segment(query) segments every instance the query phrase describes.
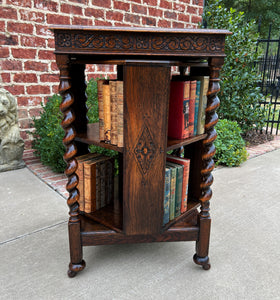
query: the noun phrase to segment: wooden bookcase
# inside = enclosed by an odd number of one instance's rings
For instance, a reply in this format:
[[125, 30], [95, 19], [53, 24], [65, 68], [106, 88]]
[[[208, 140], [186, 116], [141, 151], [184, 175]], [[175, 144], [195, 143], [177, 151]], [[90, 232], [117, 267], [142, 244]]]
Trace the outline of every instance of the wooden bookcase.
[[[65, 172], [69, 179], [66, 187], [69, 192], [68, 204], [70, 211], [69, 225], [70, 261], [68, 274], [71, 278], [85, 267], [82, 252], [82, 246], [129, 243], [149, 242], [196, 241], [196, 253], [193, 260], [206, 270], [210, 268], [208, 255], [210, 228], [209, 201], [212, 194], [210, 187], [213, 181], [211, 173], [214, 167], [213, 157], [215, 150], [213, 143], [216, 137], [214, 127], [218, 119], [216, 111], [219, 105], [217, 94], [219, 90], [219, 72], [223, 64], [225, 36], [230, 33], [224, 30], [167, 29], [159, 28], [121, 28], [99, 27], [54, 26], [50, 29], [54, 32], [56, 61], [60, 71], [60, 82], [59, 91], [62, 96], [61, 110], [64, 116], [62, 126], [65, 131], [63, 142], [66, 147], [65, 159], [68, 164]], [[124, 148], [100, 142], [98, 134], [98, 124], [87, 124], [86, 94], [85, 73], [85, 64], [117, 64], [117, 77], [124, 82]], [[190, 67], [190, 75], [209, 75], [210, 79], [206, 112], [205, 134], [182, 140], [168, 140], [167, 134], [171, 66], [178, 66], [183, 74], [186, 67]], [[121, 199], [91, 214], [80, 214], [78, 203], [79, 193], [77, 189], [78, 177], [75, 172], [77, 168], [76, 156], [87, 153], [89, 143], [114, 150], [119, 152], [121, 182], [119, 194]], [[166, 152], [184, 147], [185, 156], [191, 159], [188, 210], [176, 219], [163, 226], [163, 207]]]

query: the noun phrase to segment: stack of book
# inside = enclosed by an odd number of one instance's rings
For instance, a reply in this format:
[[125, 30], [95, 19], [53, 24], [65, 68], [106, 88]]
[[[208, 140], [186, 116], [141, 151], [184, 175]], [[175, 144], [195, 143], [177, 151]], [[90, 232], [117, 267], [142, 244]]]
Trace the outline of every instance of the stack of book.
[[80, 210], [86, 213], [90, 213], [95, 211], [113, 202], [114, 192], [114, 162], [112, 158], [103, 155], [98, 153], [90, 153], [76, 158], [78, 165], [76, 173], [78, 176], [79, 180], [77, 188], [78, 188], [80, 196], [79, 199], [79, 204]]
[[164, 206], [164, 210], [163, 225], [167, 224], [170, 221], [179, 216], [187, 210], [188, 190], [189, 173], [190, 163], [189, 159], [182, 158], [170, 155], [167, 155], [166, 169], [165, 174], [165, 189]]
[[123, 147], [123, 81], [109, 80], [104, 80], [102, 79], [97, 82], [98, 95], [99, 117], [99, 137], [100, 141], [104, 141], [105, 143], [109, 143], [115, 145], [119, 147]]
[[184, 139], [204, 133], [205, 119], [205, 111], [207, 104], [207, 95], [209, 83], [209, 76], [205, 76], [189, 77], [185, 78], [174, 76], [172, 79], [170, 89], [169, 112], [168, 133], [168, 137], [176, 139]]

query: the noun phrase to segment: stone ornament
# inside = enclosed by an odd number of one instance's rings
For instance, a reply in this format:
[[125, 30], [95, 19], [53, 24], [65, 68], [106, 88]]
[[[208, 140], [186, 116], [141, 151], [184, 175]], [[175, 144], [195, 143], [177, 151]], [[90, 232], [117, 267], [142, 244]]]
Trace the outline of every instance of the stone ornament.
[[17, 111], [17, 105], [15, 97], [8, 92], [4, 89], [0, 88], [0, 172], [17, 169], [24, 167], [25, 165], [22, 159], [23, 152], [24, 148], [24, 141], [20, 136], [20, 132], [18, 124]]

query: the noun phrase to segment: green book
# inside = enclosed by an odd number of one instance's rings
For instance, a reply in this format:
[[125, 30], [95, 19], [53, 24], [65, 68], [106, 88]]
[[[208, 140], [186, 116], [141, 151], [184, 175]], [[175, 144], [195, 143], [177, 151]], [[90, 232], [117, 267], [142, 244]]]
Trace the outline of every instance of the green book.
[[167, 166], [170, 170], [170, 194], [169, 211], [169, 219], [170, 221], [174, 219], [175, 217], [175, 198], [176, 184], [176, 180], [177, 172], [176, 168], [172, 167], [169, 167], [167, 164], [166, 168]]
[[200, 92], [201, 82], [197, 80], [196, 89], [195, 104], [194, 121], [194, 135], [197, 135], [198, 123], [198, 115], [200, 99]]
[[170, 192], [171, 174], [171, 170], [168, 168], [166, 168], [165, 175], [165, 186], [164, 203], [164, 212], [163, 221], [163, 225], [167, 224], [169, 221], [169, 210], [170, 196]]
[[183, 166], [175, 163], [167, 162], [166, 165], [176, 170], [176, 174], [175, 193], [175, 199], [174, 216], [175, 218], [179, 216], [180, 216], [181, 212], [182, 191], [183, 177]]

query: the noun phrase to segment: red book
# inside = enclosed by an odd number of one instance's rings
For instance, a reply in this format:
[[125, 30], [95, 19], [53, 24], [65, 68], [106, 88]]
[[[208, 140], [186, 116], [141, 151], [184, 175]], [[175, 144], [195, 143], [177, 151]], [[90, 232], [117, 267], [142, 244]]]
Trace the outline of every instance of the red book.
[[197, 82], [195, 79], [194, 81], [190, 81], [190, 92], [189, 109], [189, 135], [190, 137], [194, 135], [194, 127], [195, 109], [196, 92], [196, 88]]
[[189, 111], [190, 81], [171, 81], [170, 92], [169, 109], [168, 132], [168, 137], [176, 139], [184, 139], [189, 137]]
[[183, 171], [182, 191], [181, 212], [182, 213], [183, 213], [188, 210], [187, 209], [188, 190], [189, 173], [190, 163], [190, 159], [182, 158], [170, 155], [167, 155], [167, 161], [173, 162], [174, 163], [179, 164], [184, 166]]

